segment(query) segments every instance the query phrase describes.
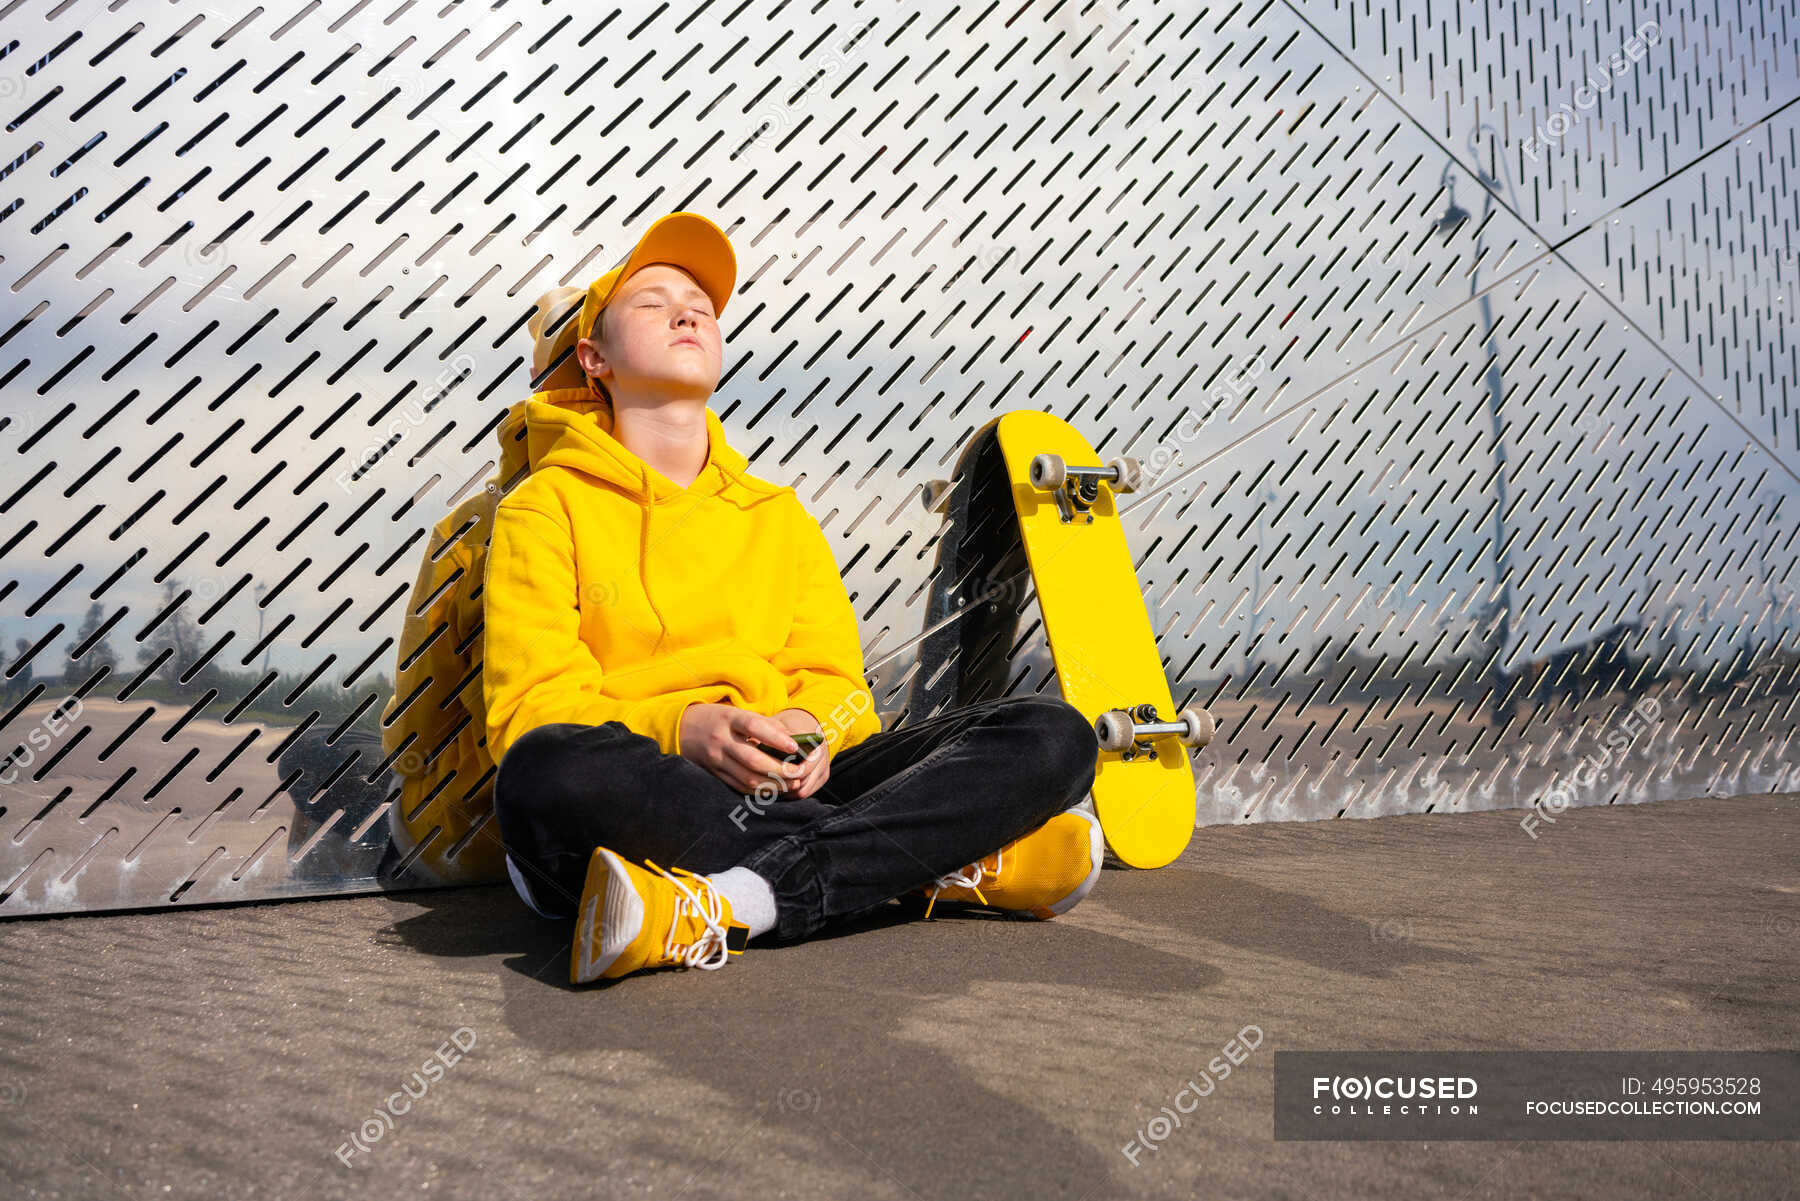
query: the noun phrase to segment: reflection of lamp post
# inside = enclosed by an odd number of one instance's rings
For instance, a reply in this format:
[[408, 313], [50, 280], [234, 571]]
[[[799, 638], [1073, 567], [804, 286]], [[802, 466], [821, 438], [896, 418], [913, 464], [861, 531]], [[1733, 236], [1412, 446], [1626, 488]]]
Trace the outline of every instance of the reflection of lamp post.
[[1256, 515], [1256, 536], [1257, 552], [1253, 562], [1253, 596], [1251, 610], [1247, 618], [1247, 633], [1244, 649], [1242, 673], [1247, 679], [1249, 674], [1251, 645], [1267, 625], [1272, 623], [1272, 617], [1267, 624], [1261, 621], [1263, 599], [1260, 580], [1260, 566], [1263, 555], [1263, 540], [1264, 516], [1268, 506], [1276, 501], [1276, 493], [1266, 488], [1260, 497]]
[[[1758, 555], [1758, 581], [1761, 585], [1765, 606], [1746, 634], [1747, 662], [1755, 648], [1763, 644], [1762, 632], [1765, 621], [1773, 616], [1777, 603], [1774, 573], [1769, 570], [1767, 560], [1767, 542], [1758, 537], [1755, 541]], [[1753, 494], [1752, 501], [1760, 508], [1767, 499], [1771, 511], [1778, 507], [1779, 499], [1770, 499], [1770, 492], [1760, 490]], [[1775, 628], [1779, 637], [1779, 618], [1775, 617]]]
[[[268, 588], [267, 583], [258, 583], [253, 591], [258, 603], [258, 624], [257, 639], [259, 644], [262, 640], [266, 611], [260, 603]], [[269, 648], [265, 647], [263, 670], [266, 676], [269, 669]]]
[[[1478, 299], [1484, 326], [1484, 345], [1489, 358], [1485, 377], [1496, 471], [1496, 501], [1491, 528], [1492, 571], [1501, 592], [1488, 606], [1486, 620], [1498, 619], [1489, 679], [1494, 724], [1500, 725], [1510, 716], [1510, 705], [1501, 703], [1506, 692], [1507, 674], [1503, 661], [1510, 641], [1512, 600], [1509, 562], [1505, 546], [1505, 511], [1507, 504], [1506, 463], [1500, 407], [1503, 389], [1489, 296], [1482, 294]], [[1483, 185], [1484, 206], [1476, 237], [1476, 268], [1470, 274], [1470, 297], [1475, 297], [1486, 219], [1491, 211], [1498, 180], [1482, 172], [1476, 142], [1481, 132], [1495, 132], [1485, 123], [1469, 134], [1470, 160], [1476, 164], [1476, 176]], [[1434, 225], [1447, 239], [1471, 214], [1454, 202], [1454, 181], [1449, 178], [1452, 163], [1446, 163], [1439, 180], [1450, 192], [1447, 211]], [[1512, 189], [1509, 172], [1506, 183], [1511, 197]]]

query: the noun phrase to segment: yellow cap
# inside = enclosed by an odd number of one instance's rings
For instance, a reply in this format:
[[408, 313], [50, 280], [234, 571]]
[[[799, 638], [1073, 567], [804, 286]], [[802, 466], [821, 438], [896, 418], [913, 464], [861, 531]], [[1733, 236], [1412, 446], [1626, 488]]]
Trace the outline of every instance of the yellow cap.
[[532, 385], [534, 391], [583, 386], [585, 377], [579, 364], [570, 351], [578, 335], [577, 311], [585, 294], [584, 289], [576, 286], [564, 286], [549, 290], [537, 299], [534, 312], [528, 320], [528, 329], [534, 342], [530, 373], [531, 381], [538, 381], [553, 364], [558, 364], [549, 376]]
[[[686, 270], [711, 300], [715, 316], [721, 316], [735, 285], [736, 257], [728, 237], [717, 224], [697, 213], [682, 211], [666, 215], [651, 224], [622, 264], [599, 277], [588, 286], [579, 316], [577, 337], [590, 337], [596, 320], [621, 283], [642, 268], [657, 263], [667, 263]], [[610, 401], [596, 380], [582, 372], [591, 396]]]

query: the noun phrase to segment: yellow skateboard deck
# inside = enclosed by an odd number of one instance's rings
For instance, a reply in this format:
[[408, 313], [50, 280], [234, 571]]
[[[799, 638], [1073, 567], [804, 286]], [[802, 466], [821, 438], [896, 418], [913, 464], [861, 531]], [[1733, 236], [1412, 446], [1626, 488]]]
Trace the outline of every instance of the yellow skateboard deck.
[[1177, 858], [1192, 837], [1196, 816], [1195, 783], [1187, 747], [1201, 747], [1213, 736], [1213, 719], [1200, 708], [1177, 714], [1116, 505], [1115, 489], [1136, 487], [1137, 464], [1127, 459], [1104, 465], [1082, 434], [1063, 420], [1038, 410], [1019, 410], [999, 417], [997, 435], [1010, 483], [1020, 531], [1063, 696], [1094, 723], [1102, 746], [1092, 793], [1099, 821], [1114, 855], [1131, 867], [1158, 868]]

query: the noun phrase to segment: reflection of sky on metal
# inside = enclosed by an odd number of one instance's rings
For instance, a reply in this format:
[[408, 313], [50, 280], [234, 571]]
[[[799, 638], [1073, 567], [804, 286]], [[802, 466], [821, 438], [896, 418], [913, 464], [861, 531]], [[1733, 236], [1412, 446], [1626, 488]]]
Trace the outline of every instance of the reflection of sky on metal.
[[[1159, 231], [1167, 240], [1152, 253], [1109, 239], [1097, 254], [1091, 240], [1072, 261], [1056, 253], [1031, 253], [1047, 231], [1051, 245], [1074, 240], [1015, 219], [1007, 230], [961, 238], [964, 216], [947, 205], [928, 211], [904, 203], [878, 223], [807, 223], [797, 230], [748, 220], [736, 230], [742, 280], [749, 285], [728, 314], [728, 368], [735, 372], [713, 402], [745, 450], [776, 439], [762, 459], [778, 459], [783, 437], [803, 443], [787, 463], [762, 469], [773, 479], [834, 477], [865, 481], [856, 491], [897, 496], [937, 473], [956, 448], [951, 426], [931, 432], [942, 445], [901, 473], [883, 439], [843, 438], [821, 456], [819, 436], [801, 437], [837, 410], [856, 405], [858, 394], [895, 374], [924, 400], [939, 391], [977, 396], [960, 425], [1024, 398], [1000, 395], [1009, 375], [1093, 355], [1056, 406], [1065, 410], [1117, 395], [1168, 416], [1173, 406], [1192, 410], [1206, 403], [1207, 389], [1254, 355], [1279, 359], [1279, 366], [1254, 385], [1253, 403], [1211, 422], [1183, 453], [1184, 462], [1218, 456], [1179, 485], [1176, 504], [1158, 506], [1161, 517], [1146, 533], [1174, 540], [1187, 527], [1180, 502], [1193, 487], [1211, 487], [1205, 503], [1225, 505], [1235, 531], [1255, 507], [1227, 486], [1232, 473], [1263, 464], [1280, 466], [1302, 451], [1323, 457], [1344, 440], [1331, 412], [1370, 402], [1408, 415], [1477, 428], [1483, 398], [1466, 386], [1431, 401], [1396, 395], [1422, 372], [1466, 384], [1484, 359], [1479, 334], [1469, 336], [1468, 266], [1483, 243], [1478, 282], [1489, 287], [1504, 273], [1517, 273], [1493, 291], [1502, 361], [1513, 358], [1524, 340], [1504, 327], [1523, 311], [1573, 313], [1608, 328], [1585, 343], [1587, 353], [1605, 362], [1621, 356], [1653, 381], [1674, 361], [1692, 375], [1705, 372], [1705, 343], [1669, 334], [1666, 315], [1637, 313], [1650, 344], [1608, 316], [1593, 294], [1608, 265], [1591, 236], [1562, 251], [1582, 267], [1583, 280], [1546, 252], [1529, 228], [1502, 209], [1476, 231], [1470, 222], [1443, 243], [1425, 237], [1447, 201], [1423, 165], [1397, 175], [1389, 168], [1463, 146], [1477, 121], [1542, 121], [1538, 105], [1516, 113], [1484, 104], [1472, 89], [1443, 95], [1418, 69], [1400, 76], [1347, 60], [1316, 39], [1307, 44], [1309, 93], [1363, 105], [1357, 119], [1373, 130], [1392, 117], [1388, 96], [1408, 104], [1422, 90], [1449, 105], [1444, 128], [1422, 130], [1402, 122], [1365, 173], [1368, 186], [1346, 187], [1322, 173], [1307, 173], [1308, 122], [1321, 120], [1314, 103], [1280, 95], [1238, 105], [1257, 122], [1281, 118], [1255, 142], [1238, 131], [1192, 126], [1178, 131], [1189, 187], [1215, 190], [1204, 224], [1220, 223], [1254, 255], [1230, 263], [1185, 238], [1200, 231], [1199, 219]], [[362, 578], [350, 593], [375, 598], [410, 576], [410, 562], [373, 576], [371, 567], [438, 515], [492, 456], [484, 438], [463, 449], [501, 406], [518, 396], [525, 333], [506, 334], [539, 291], [558, 282], [578, 282], [612, 264], [656, 205], [647, 206], [623, 227], [587, 184], [621, 147], [654, 145], [678, 137], [680, 121], [696, 119], [703, 103], [697, 95], [662, 107], [629, 90], [566, 89], [577, 64], [565, 62], [551, 83], [536, 83], [520, 109], [514, 91], [543, 69], [530, 40], [492, 14], [458, 14], [470, 33], [446, 48], [421, 45], [401, 53], [377, 76], [341, 71], [325, 85], [284, 93], [288, 134], [335, 97], [344, 99], [307, 132], [338, 147], [338, 157], [369, 151], [353, 179], [336, 183], [328, 169], [312, 169], [287, 186], [275, 186], [291, 163], [273, 163], [225, 204], [204, 183], [182, 198], [197, 231], [141, 268], [136, 265], [164, 230], [173, 233], [179, 221], [149, 215], [149, 196], [140, 196], [116, 220], [140, 220], [144, 236], [78, 283], [66, 272], [46, 272], [36, 290], [54, 315], [86, 307], [102, 284], [117, 290], [85, 320], [88, 331], [104, 330], [164, 275], [175, 280], [150, 308], [96, 342], [101, 351], [76, 371], [101, 396], [138, 395], [105, 431], [120, 466], [141, 462], [178, 430], [184, 440], [165, 460], [185, 468], [162, 507], [178, 504], [209, 483], [212, 466], [231, 477], [215, 496], [234, 496], [256, 477], [243, 471], [243, 449], [264, 436], [300, 402], [306, 413], [286, 425], [275, 441], [288, 465], [270, 488], [295, 515], [326, 505], [316, 528], [335, 527], [380, 489], [385, 496], [325, 548], [309, 541], [278, 553], [267, 537], [253, 540], [226, 568], [205, 570], [205, 555], [175, 573], [202, 596], [219, 594], [247, 570], [263, 581], [283, 577], [302, 553], [314, 555], [319, 576], [363, 539], [371, 548], [343, 580]], [[738, 123], [717, 121], [724, 134], [683, 164], [697, 178], [775, 172], [794, 162], [809, 162], [828, 146], [903, 153], [905, 143], [872, 142], [860, 132], [866, 124], [870, 55], [895, 53], [868, 40], [846, 52], [802, 58], [792, 43], [774, 51], [767, 70], [784, 78]], [[1316, 480], [1378, 477], [1374, 490], [1347, 492], [1340, 502], [1355, 529], [1377, 517], [1396, 547], [1384, 561], [1391, 574], [1409, 580], [1451, 562], [1459, 567], [1435, 586], [1410, 587], [1398, 612], [1437, 611], [1449, 600], [1449, 621], [1486, 582], [1487, 529], [1480, 518], [1484, 497], [1465, 495], [1451, 517], [1417, 500], [1464, 471], [1456, 462], [1407, 467], [1394, 447], [1385, 457], [1350, 456], [1313, 464]], [[1071, 111], [1122, 103], [1121, 97], [1154, 93], [1153, 48], [1123, 9], [1103, 7], [1093, 24], [1066, 13], [1036, 33], [1038, 41], [1062, 40], [1043, 64], [1069, 91], [1057, 95]], [[1558, 460], [1515, 446], [1510, 466], [1518, 502], [1545, 492], [1558, 472], [1597, 473], [1620, 448], [1592, 431], [1559, 431], [1536, 417], [1586, 409], [1616, 428], [1630, 416], [1604, 407], [1617, 388], [1586, 387], [1578, 405], [1551, 361], [1508, 381], [1508, 430], [1529, 429], [1533, 439], [1554, 438]], [[1667, 252], [1695, 256], [1693, 271], [1735, 304], [1770, 321], [1790, 302], [1792, 273], [1766, 227], [1761, 234], [1771, 271], [1721, 273], [1705, 255], [1706, 232], [1651, 226], [1664, 200], [1678, 208], [1704, 208], [1706, 191], [1733, 168], [1726, 160], [1665, 184], [1656, 201], [1609, 218], [1621, 234], [1674, 242]], [[1431, 267], [1406, 281], [1403, 302], [1387, 297], [1389, 319], [1363, 322], [1342, 337], [1342, 314], [1314, 306], [1316, 296], [1354, 293], [1360, 283], [1388, 278], [1333, 258], [1352, 233], [1373, 242], [1378, 257]], [[1630, 562], [1629, 545], [1600, 560], [1566, 561], [1535, 576], [1536, 608], [1531, 590], [1521, 590], [1515, 644], [1532, 645], [1571, 616], [1581, 581]], [[103, 517], [79, 528], [62, 549], [83, 563], [102, 563], [133, 542], [148, 547], [147, 564], [160, 565], [192, 539], [188, 529], [147, 522], [114, 539], [114, 523]], [[215, 322], [245, 333], [270, 312], [279, 313], [271, 328], [242, 350], [221, 354], [228, 341], [215, 334], [174, 368], [140, 357], [99, 385], [109, 346], [127, 346], [149, 325], [165, 346], [182, 346]], [[999, 138], [960, 137], [930, 161], [937, 178], [969, 182], [992, 172], [997, 148], [1013, 146], [1019, 114], [1002, 111]], [[1657, 77], [1654, 57], [1646, 67], [1617, 76], [1614, 91], [1585, 119], [1592, 131], [1629, 132]], [[1142, 203], [1151, 174], [1118, 180], [1097, 169], [1092, 193], [1077, 186], [1041, 201], [1043, 214], [1067, 213], [1078, 203], [1110, 207]], [[1264, 567], [1269, 578], [1283, 581], [1267, 604], [1280, 630], [1330, 598], [1290, 593], [1289, 583], [1306, 569], [1289, 538]], [[1099, 315], [1084, 343], [1042, 348], [1060, 310], [1039, 303], [1017, 313], [1019, 298], [1077, 295]], [[32, 321], [12, 342], [19, 356], [52, 370], [83, 340], [83, 329], [59, 336], [52, 320]], [[73, 479], [100, 449], [78, 432], [92, 410], [84, 408], [40, 446]], [[204, 520], [210, 546], [230, 546], [267, 516], [255, 504], [241, 509], [209, 500]], [[1536, 159], [1506, 155], [1528, 197], [1538, 195], [1546, 183], [1564, 184], [1572, 143]], [[1263, 78], [1264, 65], [1234, 54], [1208, 68], [1203, 81], [1210, 94], [1241, 96]], [[58, 182], [103, 192], [140, 177], [98, 152], [85, 155]], [[334, 33], [308, 21], [287, 37], [293, 46], [318, 56], [349, 48], [368, 36], [354, 21]], [[1685, 453], [1707, 460], [1731, 443], [1732, 432], [1705, 420], [1704, 402], [1691, 401], [1683, 416], [1697, 425]], [[300, 585], [283, 598], [299, 629], [310, 629], [338, 605], [338, 596]], [[795, 352], [793, 305], [811, 308], [836, 294], [869, 298], [802, 334], [803, 356]], [[4, 636], [33, 638], [54, 622], [78, 624], [82, 605], [51, 606], [28, 621], [9, 611], [0, 622]], [[1183, 609], [1227, 611], [1246, 584], [1217, 576], [1182, 601]], [[471, 376], [429, 414], [421, 405], [450, 368], [442, 347], [451, 336]], [[457, 197], [436, 214], [397, 224], [381, 215], [416, 190], [420, 197]], [[1525, 216], [1537, 223], [1561, 217], [1566, 233], [1601, 215], [1590, 208], [1538, 204]], [[503, 68], [508, 80], [473, 107], [456, 102], [458, 80], [488, 77]], [[686, 35], [664, 20], [637, 35], [645, 52], [685, 48]], [[34, 595], [62, 574], [53, 564], [25, 562], [17, 567], [21, 595]], [[306, 214], [285, 230], [331, 226], [308, 244], [260, 239], [297, 209]], [[1602, 142], [1585, 152], [1607, 156], [1615, 174], [1640, 161], [1647, 178], [1666, 168]], [[255, 216], [217, 246], [200, 245], [201, 234], [234, 218], [244, 204]], [[151, 79], [155, 66], [136, 42], [120, 51], [119, 69]], [[380, 636], [379, 628], [367, 636], [318, 642], [346, 657], [361, 657]], [[134, 609], [149, 610], [161, 593], [145, 572], [130, 579]], [[1301, 16], [1330, 35], [1345, 18], [1323, 5], [1300, 5]], [[1733, 89], [1729, 102], [1703, 114], [1715, 124], [1749, 116], [1748, 102]], [[397, 434], [398, 442], [361, 478], [347, 482], [344, 470]], [[1731, 580], [1717, 579], [1714, 624], [1732, 627]], [[271, 386], [295, 371], [308, 372], [304, 398], [268, 395]], [[1478, 213], [1479, 188], [1468, 173], [1452, 168], [1460, 204]], [[148, 426], [140, 419], [177, 389], [193, 386], [177, 409]], [[448, 83], [451, 95], [427, 106], [428, 120], [395, 124], [391, 118], [430, 100]], [[298, 493], [295, 485], [333, 448], [345, 457]], [[385, 519], [394, 502], [423, 488], [417, 509], [407, 521]], [[1397, 647], [1417, 636], [1412, 626], [1389, 622], [1380, 638]], [[1578, 16], [1598, 30], [1625, 29], [1615, 16], [1591, 9]], [[1299, 398], [1312, 398], [1304, 408], [1260, 433], [1248, 433]], [[218, 618], [234, 625], [250, 616], [248, 590]], [[225, 446], [211, 462], [190, 467], [195, 452], [222, 434]], [[1367, 627], [1378, 627], [1396, 607], [1391, 603], [1359, 617], [1338, 613]], [[1663, 162], [1678, 162], [1691, 130], [1675, 130]], [[1469, 34], [1498, 51], [1508, 32], [1471, 27]], [[1139, 430], [1120, 445], [1141, 457], [1156, 442]], [[283, 643], [275, 657], [295, 669], [312, 658]], [[108, 146], [122, 146], [138, 132], [123, 122], [108, 131]], [[797, 101], [782, 102], [824, 63], [821, 81]], [[227, 279], [189, 313], [182, 307], [224, 271]], [[730, 100], [713, 100], [713, 116], [748, 98], [741, 86]], [[1095, 166], [1120, 156], [1121, 145], [1096, 147]], [[930, 525], [896, 511], [887, 518], [927, 532]], [[1034, 146], [1019, 165], [1041, 164], [1050, 148]], [[173, 86], [190, 92], [206, 81], [198, 71]], [[543, 111], [528, 128], [509, 112]], [[342, 405], [344, 413], [320, 428], [315, 418]], [[15, 379], [7, 401], [33, 398]], [[220, 400], [224, 383], [244, 382], [232, 399]], [[1212, 349], [1223, 330], [1246, 335]], [[1236, 286], [1261, 282], [1269, 300]], [[894, 50], [905, 48], [919, 32], [909, 26]], [[769, 124], [769, 137], [751, 139], [758, 121]], [[222, 160], [213, 164], [215, 181], [229, 178]], [[845, 24], [834, 41], [841, 45], [857, 26]], [[863, 524], [858, 536], [882, 537], [880, 529]], [[1165, 180], [1157, 200], [1176, 199]], [[529, 186], [552, 176], [560, 186]], [[1198, 90], [1173, 99], [1193, 104]], [[387, 348], [411, 347], [396, 360]], [[386, 114], [364, 123], [373, 106]], [[1010, 345], [1006, 366], [993, 362]]]

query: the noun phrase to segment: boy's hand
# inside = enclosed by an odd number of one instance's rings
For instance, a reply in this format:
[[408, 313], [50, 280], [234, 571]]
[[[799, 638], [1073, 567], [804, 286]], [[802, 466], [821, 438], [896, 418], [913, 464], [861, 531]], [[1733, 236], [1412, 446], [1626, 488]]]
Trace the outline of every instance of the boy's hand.
[[[796, 799], [811, 796], [829, 779], [831, 748], [829, 741], [822, 741], [799, 766], [805, 771], [793, 779], [790, 785], [789, 795]], [[774, 714], [776, 720], [782, 723], [791, 732], [823, 733], [822, 725], [809, 711], [791, 707]]]
[[681, 755], [701, 766], [741, 794], [756, 796], [761, 786], [763, 796], [771, 799], [779, 795], [806, 796], [806, 792], [792, 791], [796, 781], [809, 781], [816, 772], [814, 761], [826, 758], [827, 746], [823, 743], [806, 762], [784, 765], [778, 755], [799, 749], [789, 734], [790, 729], [817, 729], [816, 721], [807, 726], [791, 725], [798, 710], [784, 710], [779, 720], [728, 704], [713, 703], [689, 705], [684, 712], [680, 726]]

